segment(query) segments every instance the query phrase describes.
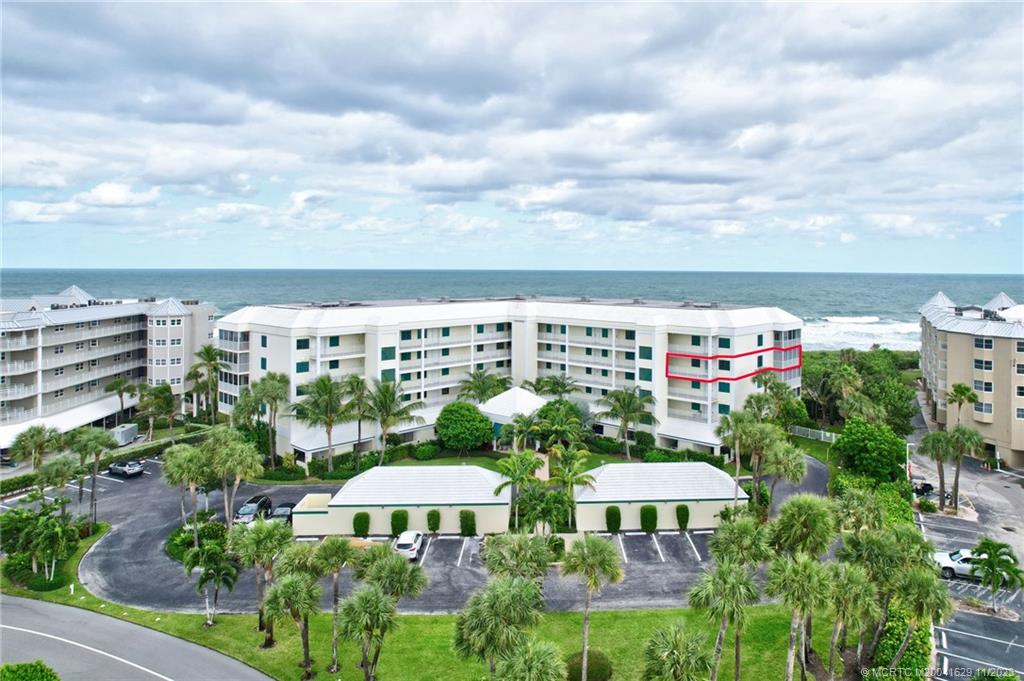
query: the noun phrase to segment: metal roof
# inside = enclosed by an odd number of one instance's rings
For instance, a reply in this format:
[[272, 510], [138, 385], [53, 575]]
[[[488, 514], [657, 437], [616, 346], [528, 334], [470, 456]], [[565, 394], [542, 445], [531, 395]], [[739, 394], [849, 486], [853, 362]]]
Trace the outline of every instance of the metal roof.
[[531, 415], [549, 402], [543, 397], [522, 388], [514, 386], [488, 400], [479, 407], [480, 411], [492, 421], [500, 423], [509, 423], [516, 414]]
[[[923, 318], [936, 328], [942, 331], [977, 336], [1024, 339], [1024, 322], [1014, 314], [1003, 315], [1007, 311], [990, 306], [994, 303], [998, 305], [1007, 302], [1014, 303], [1004, 292], [997, 295], [982, 308], [969, 309], [965, 306], [958, 306], [940, 291], [921, 307], [919, 311]], [[999, 317], [986, 316], [990, 311]], [[1016, 306], [1011, 305], [1008, 309], [1013, 310]]]
[[510, 504], [511, 494], [508, 486], [496, 495], [494, 490], [506, 479], [500, 474], [475, 465], [456, 465], [431, 466], [396, 466], [374, 467], [349, 480], [334, 496], [328, 505], [332, 507], [347, 507], [388, 506], [395, 507], [428, 506], [504, 505]]
[[[701, 462], [684, 462], [680, 463], [620, 463], [606, 464], [591, 471], [595, 481], [593, 488], [578, 487], [575, 495], [577, 503], [609, 503], [732, 500], [735, 493], [735, 482], [727, 473], [707, 463]], [[738, 499], [748, 499], [747, 494], [741, 488]]]
[[1016, 306], [1018, 304], [1004, 292], [1000, 292], [984, 305], [984, 309], [999, 311]]

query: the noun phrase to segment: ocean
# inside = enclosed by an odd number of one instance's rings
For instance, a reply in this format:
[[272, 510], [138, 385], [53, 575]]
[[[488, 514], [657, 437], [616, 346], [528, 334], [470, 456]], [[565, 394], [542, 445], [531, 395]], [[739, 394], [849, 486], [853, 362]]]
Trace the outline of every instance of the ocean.
[[1001, 291], [1024, 303], [1024, 277], [1017, 275], [978, 275], [704, 272], [409, 270], [254, 270], [28, 269], [4, 268], [0, 274], [0, 297], [14, 297], [57, 292], [74, 283], [100, 298], [159, 296], [211, 300], [224, 314], [249, 304], [395, 298], [494, 296], [524, 294], [682, 300], [779, 306], [805, 320], [803, 338], [806, 349], [868, 348], [874, 343], [894, 349], [917, 349], [919, 340], [918, 307], [941, 289], [956, 302], [982, 304]]

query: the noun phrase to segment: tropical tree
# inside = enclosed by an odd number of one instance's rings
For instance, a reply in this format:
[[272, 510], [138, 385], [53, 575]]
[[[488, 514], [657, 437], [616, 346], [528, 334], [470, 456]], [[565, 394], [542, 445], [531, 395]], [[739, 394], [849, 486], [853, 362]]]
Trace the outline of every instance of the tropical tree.
[[351, 596], [343, 601], [337, 616], [339, 628], [343, 636], [357, 643], [360, 650], [360, 667], [363, 671], [364, 681], [375, 681], [377, 667], [386, 635], [397, 626], [396, 601], [375, 584], [364, 584]]
[[59, 456], [45, 462], [37, 471], [37, 485], [41, 492], [47, 487], [52, 487], [61, 491], [61, 497], [65, 503], [61, 505], [61, 514], [64, 515], [66, 504], [69, 500], [64, 495], [67, 485], [80, 472], [80, 467], [77, 461], [71, 456]]
[[757, 588], [749, 572], [741, 564], [728, 561], [716, 562], [715, 567], [704, 572], [689, 593], [689, 602], [692, 607], [707, 611], [710, 621], [720, 623], [716, 638], [710, 677], [710, 681], [716, 681], [727, 627], [731, 623], [734, 629], [735, 679], [739, 680], [741, 665], [741, 634], [747, 608], [756, 602], [758, 597]]
[[493, 576], [499, 578], [522, 578], [541, 583], [547, 574], [552, 555], [544, 538], [538, 535], [514, 533], [506, 533], [488, 536], [485, 541], [484, 559], [488, 572]]
[[794, 484], [800, 483], [806, 475], [807, 465], [804, 451], [787, 440], [780, 439], [769, 446], [764, 452], [761, 464], [761, 471], [764, 475], [772, 477], [769, 498], [774, 498], [774, 491], [779, 480], [785, 480]]
[[458, 656], [464, 659], [477, 658], [488, 663], [491, 677], [495, 676], [498, 657], [510, 653], [524, 642], [526, 630], [539, 622], [544, 608], [544, 601], [539, 584], [534, 580], [521, 577], [503, 577], [490, 582], [472, 596], [456, 618], [453, 646]]
[[738, 411], [730, 414], [722, 415], [715, 432], [722, 442], [730, 448], [735, 459], [735, 482], [733, 506], [738, 506], [738, 496], [740, 488], [739, 480], [741, 467], [741, 450], [749, 439], [750, 430], [756, 421], [755, 417], [751, 412]]
[[541, 390], [536, 394], [541, 395], [548, 394], [556, 397], [556, 399], [563, 400], [570, 394], [581, 391], [581, 389], [577, 381], [569, 375], [563, 373], [558, 375], [553, 375], [544, 377], [539, 386], [535, 386]]
[[1018, 560], [1012, 549], [1008, 544], [996, 541], [988, 537], [984, 537], [972, 551], [972, 557], [971, 574], [979, 578], [982, 585], [989, 588], [991, 597], [991, 608], [993, 612], [999, 612], [995, 598], [997, 593], [1001, 588], [1012, 589], [1024, 586], [1024, 571], [1019, 567]]
[[799, 644], [801, 669], [804, 667], [806, 656], [806, 628], [801, 626], [812, 613], [814, 609], [823, 607], [827, 604], [830, 587], [826, 566], [815, 558], [805, 553], [799, 553], [792, 557], [781, 558], [774, 561], [771, 566], [766, 590], [769, 595], [781, 597], [782, 601], [792, 612], [790, 627], [785, 681], [792, 681], [797, 650]]
[[537, 418], [533, 415], [519, 414], [514, 414], [510, 423], [504, 425], [501, 432], [502, 440], [511, 444], [514, 452], [518, 452], [525, 449], [530, 438], [536, 438], [539, 431]]
[[538, 430], [546, 437], [545, 446], [550, 447], [556, 444], [564, 446], [579, 440], [581, 435], [582, 424], [576, 409], [568, 402], [554, 404], [554, 408], [541, 415], [538, 422]]
[[332, 580], [332, 660], [328, 670], [335, 674], [338, 670], [337, 642], [338, 638], [337, 623], [338, 605], [340, 600], [339, 589], [341, 571], [344, 565], [352, 559], [354, 550], [349, 539], [338, 536], [329, 536], [322, 541], [317, 548], [317, 553], [323, 567], [331, 574]]
[[252, 429], [262, 406], [252, 388], [248, 386], [245, 386], [240, 389], [238, 397], [229, 416], [231, 425], [237, 428]]
[[233, 511], [236, 493], [241, 481], [257, 477], [262, 474], [262, 457], [253, 445], [245, 441], [239, 432], [226, 426], [216, 426], [210, 430], [210, 434], [200, 447], [210, 461], [210, 469], [222, 484], [225, 518], [229, 530], [233, 522]]
[[838, 522], [838, 528], [840, 532], [849, 532], [858, 533], [868, 530], [879, 530], [884, 526], [885, 510], [878, 495], [869, 490], [850, 488], [845, 490], [836, 501], [836, 509], [835, 516]]
[[645, 648], [643, 681], [702, 681], [716, 678], [718, 662], [707, 648], [707, 643], [703, 634], [697, 631], [693, 631], [682, 622], [655, 630]]
[[[163, 456], [162, 475], [167, 484], [173, 487], [177, 487], [180, 493], [180, 518], [182, 526], [186, 525], [187, 519], [185, 505], [185, 500], [187, 485], [183, 453], [179, 450], [175, 452], [173, 447], [165, 451]], [[191, 447], [188, 445], [175, 445], [175, 447]], [[194, 545], [199, 545], [197, 540]]]
[[16, 460], [30, 460], [33, 471], [37, 469], [42, 465], [43, 457], [46, 452], [59, 449], [62, 445], [63, 437], [58, 429], [41, 425], [34, 425], [22, 431], [15, 437], [10, 449], [12, 457]]
[[562, 574], [569, 576], [576, 576], [581, 579], [585, 588], [585, 595], [582, 634], [582, 648], [581, 679], [587, 679], [590, 621], [590, 613], [593, 595], [599, 592], [604, 584], [621, 582], [623, 575], [619, 553], [611, 542], [592, 534], [586, 534], [576, 540], [571, 548], [565, 555], [562, 566]]
[[937, 621], [941, 623], [950, 617], [953, 610], [947, 587], [938, 577], [934, 569], [927, 567], [915, 567], [905, 571], [900, 580], [899, 601], [909, 614], [908, 626], [900, 646], [888, 666], [892, 668], [896, 667], [905, 653], [913, 633], [918, 623]]
[[114, 378], [105, 385], [104, 392], [117, 394], [119, 401], [119, 410], [115, 420], [116, 425], [120, 425], [125, 406], [124, 402], [125, 396], [134, 396], [137, 392], [137, 386], [131, 383], [127, 378], [119, 376]]
[[511, 381], [510, 377], [491, 373], [487, 370], [482, 368], [471, 371], [464, 380], [459, 383], [458, 397], [472, 400], [480, 404], [508, 389]]
[[85, 475], [88, 469], [87, 463], [93, 455], [96, 437], [92, 431], [84, 428], [78, 428], [63, 436], [63, 444], [79, 456], [78, 479], [78, 513], [81, 514], [81, 507], [85, 488], [84, 481]]
[[887, 416], [885, 409], [863, 393], [855, 392], [839, 402], [838, 408], [841, 416], [846, 420], [858, 418], [868, 423], [875, 424], [885, 423]]
[[654, 397], [649, 394], [641, 394], [638, 386], [630, 388], [611, 390], [599, 399], [598, 404], [604, 408], [595, 414], [596, 419], [612, 420], [618, 422], [618, 432], [623, 442], [627, 460], [631, 460], [629, 440], [629, 428], [644, 422], [657, 422], [652, 413], [655, 403]]
[[344, 418], [348, 422], [354, 421], [357, 426], [357, 438], [353, 449], [355, 460], [355, 470], [357, 474], [361, 469], [361, 460], [362, 428], [363, 422], [372, 419], [370, 404], [370, 392], [365, 379], [357, 374], [348, 374], [341, 381], [343, 396], [345, 400]]
[[840, 635], [848, 628], [860, 633], [872, 621], [878, 618], [877, 591], [868, 574], [866, 569], [858, 565], [843, 563], [829, 563], [828, 568], [831, 587], [829, 598], [835, 620], [830, 641], [828, 661], [829, 681], [835, 681], [835, 655], [840, 642]]
[[146, 441], [152, 441], [154, 436], [154, 426], [156, 419], [161, 416], [161, 403], [160, 396], [154, 393], [155, 387], [144, 384], [139, 384], [138, 389], [138, 393], [139, 399], [136, 410], [136, 416], [146, 419], [147, 423]]
[[423, 418], [413, 413], [425, 406], [422, 401], [403, 401], [403, 389], [402, 384], [389, 381], [382, 382], [375, 379], [373, 388], [369, 397], [369, 413], [371, 417], [379, 426], [381, 448], [379, 454], [378, 465], [383, 465], [387, 437], [393, 428], [410, 423], [421, 424], [425, 422]]
[[945, 489], [944, 462], [952, 458], [955, 447], [948, 432], [942, 431], [936, 431], [925, 434], [918, 448], [919, 452], [936, 462], [939, 482], [939, 508], [944, 510], [946, 501]]
[[589, 471], [585, 457], [587, 450], [574, 449], [567, 451], [560, 445], [556, 445], [551, 449], [555, 455], [557, 462], [552, 473], [552, 482], [562, 486], [568, 502], [568, 524], [571, 529], [573, 523], [574, 493], [577, 487], [594, 489], [595, 478]]
[[[566, 677], [566, 666], [557, 645], [528, 636], [524, 642], [516, 646], [497, 661], [495, 677], [496, 681], [563, 681]], [[587, 677], [584, 671], [583, 678]]]
[[205, 394], [206, 388], [206, 377], [201, 365], [197, 364], [193, 364], [185, 375], [184, 379], [188, 387], [187, 391], [192, 407], [192, 413], [193, 417], [197, 417], [200, 401], [200, 397]]
[[768, 526], [759, 522], [755, 518], [747, 516], [737, 518], [721, 524], [717, 532], [713, 534], [709, 542], [710, 553], [716, 562], [730, 562], [750, 567], [755, 567], [770, 559], [774, 553], [770, 544], [770, 530]]
[[169, 384], [162, 384], [155, 387], [147, 393], [149, 399], [153, 401], [153, 407], [155, 416], [164, 420], [167, 425], [171, 443], [174, 444], [174, 427], [179, 411], [179, 401]]
[[[506, 488], [513, 487], [517, 490], [521, 489], [530, 482], [536, 480], [535, 474], [545, 463], [531, 450], [526, 450], [501, 459], [497, 463], [498, 471], [504, 476], [504, 480], [495, 488], [494, 494], [498, 495]], [[516, 503], [514, 507], [515, 529], [519, 530], [519, 507]]]
[[[766, 422], [755, 422], [749, 424], [746, 429], [746, 442], [744, 443], [746, 450], [749, 454], [753, 476], [752, 490], [760, 490], [761, 486], [763, 460], [767, 451], [780, 443], [787, 442], [785, 433], [777, 424]], [[763, 394], [755, 394], [750, 397], [769, 397]], [[754, 413], [754, 420], [757, 421], [757, 415]], [[748, 411], [745, 407], [744, 411]]]
[[546, 535], [570, 509], [570, 503], [569, 496], [561, 489], [543, 486], [537, 483], [532, 483], [521, 489], [516, 502], [522, 509], [522, 519], [526, 527], [533, 529], [539, 524]]
[[959, 484], [962, 461], [964, 456], [980, 456], [984, 451], [986, 446], [983, 438], [979, 432], [971, 428], [958, 426], [949, 432], [953, 459], [955, 463], [955, 471], [952, 492], [952, 499], [954, 510], [959, 511]]
[[861, 391], [863, 387], [863, 381], [856, 369], [850, 364], [843, 363], [831, 375], [828, 380], [830, 389], [840, 398], [840, 402], [847, 400], [852, 395]]
[[207, 406], [210, 412], [210, 421], [211, 425], [215, 423], [216, 415], [216, 396], [219, 373], [228, 367], [228, 363], [224, 361], [220, 352], [213, 344], [204, 344], [194, 355], [197, 365], [201, 367], [205, 383]]
[[210, 453], [207, 448], [199, 448], [186, 444], [179, 444], [169, 447], [164, 453], [163, 474], [169, 483], [187, 488], [190, 497], [191, 505], [194, 546], [198, 547], [199, 543], [198, 532], [198, 488], [211, 477], [211, 471], [212, 465]]
[[[223, 549], [217, 544], [208, 542], [198, 547], [193, 547], [185, 552], [183, 562], [186, 575], [191, 575], [197, 568], [199, 572], [196, 588], [197, 593], [203, 593], [204, 597], [206, 613], [206, 621], [204, 626], [209, 627], [214, 625], [219, 592], [223, 586], [232, 591], [237, 579], [239, 569], [237, 564], [226, 556]], [[209, 589], [212, 584], [214, 591], [212, 606], [209, 596]]]
[[957, 425], [962, 427], [963, 417], [963, 409], [965, 405], [973, 405], [979, 401], [978, 395], [975, 392], [969, 385], [962, 383], [955, 383], [946, 394], [946, 402], [957, 406]]
[[323, 374], [311, 383], [303, 387], [303, 398], [291, 406], [291, 411], [296, 420], [311, 427], [323, 428], [327, 437], [327, 471], [333, 471], [333, 434], [334, 426], [345, 419], [343, 389], [341, 383], [334, 381], [329, 375]]
[[790, 555], [804, 553], [814, 557], [820, 556], [827, 551], [835, 539], [837, 533], [835, 516], [829, 499], [812, 494], [798, 494], [790, 497], [781, 507], [772, 529], [772, 542], [778, 552]]
[[[264, 589], [268, 589], [274, 584], [275, 574], [275, 563], [278, 558], [292, 542], [292, 531], [285, 523], [258, 521], [251, 526], [246, 538], [247, 542], [252, 544], [251, 548], [252, 556], [257, 566], [256, 570], [262, 572]], [[274, 620], [265, 617], [263, 602], [261, 600], [260, 609], [262, 625], [258, 627], [266, 633], [262, 648], [270, 648], [275, 644], [274, 637]]]
[[91, 528], [97, 521], [96, 484], [99, 471], [100, 459], [105, 452], [114, 449], [118, 446], [114, 437], [107, 431], [101, 428], [91, 427], [83, 427], [75, 430], [70, 438], [76, 452], [84, 453], [85, 458], [91, 457], [92, 463], [90, 498], [90, 517], [89, 528], [91, 534]]
[[269, 435], [269, 458], [271, 470], [276, 467], [276, 446], [277, 420], [282, 407], [286, 407], [290, 394], [288, 377], [285, 373], [269, 372], [252, 385], [252, 392], [258, 403], [265, 405]]
[[264, 602], [265, 616], [271, 621], [286, 616], [290, 617], [298, 629], [303, 649], [303, 680], [314, 677], [310, 652], [308, 618], [319, 610], [321, 587], [314, 579], [304, 574], [290, 574], [283, 577], [268, 588]]
[[404, 597], [418, 597], [426, 587], [428, 582], [425, 572], [421, 566], [410, 561], [397, 553], [392, 552], [385, 557], [374, 562], [367, 570], [364, 578], [367, 583], [375, 584], [387, 595], [397, 601]]

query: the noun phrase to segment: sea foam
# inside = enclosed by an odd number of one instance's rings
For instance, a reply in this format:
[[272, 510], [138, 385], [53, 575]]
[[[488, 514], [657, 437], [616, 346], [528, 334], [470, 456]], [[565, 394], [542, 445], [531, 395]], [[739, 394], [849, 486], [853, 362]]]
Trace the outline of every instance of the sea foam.
[[865, 350], [876, 344], [883, 347], [895, 350], [918, 350], [920, 342], [920, 328], [918, 323], [881, 318], [874, 316], [862, 316], [854, 317], [833, 316], [820, 319], [806, 319], [802, 334], [804, 348], [810, 350], [832, 350], [846, 348]]

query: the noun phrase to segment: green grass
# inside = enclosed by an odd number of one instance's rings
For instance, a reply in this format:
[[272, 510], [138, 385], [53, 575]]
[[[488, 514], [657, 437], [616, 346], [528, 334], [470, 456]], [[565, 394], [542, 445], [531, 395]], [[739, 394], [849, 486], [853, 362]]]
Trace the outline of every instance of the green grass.
[[904, 384], [915, 389], [917, 386], [917, 382], [922, 376], [922, 371], [919, 369], [907, 369], [900, 372]]
[[[296, 627], [289, 621], [281, 621], [276, 625], [277, 645], [268, 651], [259, 648], [263, 635], [256, 630], [256, 615], [217, 615], [215, 627], [203, 628], [204, 614], [169, 613], [126, 607], [99, 598], [89, 593], [77, 579], [77, 566], [84, 553], [109, 529], [104, 525], [98, 534], [82, 542], [74, 555], [63, 566], [66, 578], [76, 586], [74, 596], [68, 588], [42, 593], [25, 590], [2, 578], [2, 592], [92, 610], [182, 638], [232, 656], [281, 681], [292, 681], [300, 678], [301, 649]], [[454, 615], [401, 615], [397, 629], [386, 638], [378, 676], [384, 681], [433, 681], [441, 670], [446, 681], [476, 681], [487, 676], [484, 663], [458, 659], [450, 649]], [[591, 645], [608, 653], [615, 666], [615, 678], [621, 681], [639, 680], [642, 674], [644, 644], [654, 630], [680, 620], [703, 630], [711, 646], [715, 626], [699, 613], [686, 609], [608, 611], [592, 613]], [[743, 637], [743, 679], [750, 681], [783, 677], [785, 663], [789, 617], [781, 605], [751, 607]], [[357, 649], [352, 642], [339, 643], [343, 673], [335, 676], [325, 673], [330, 659], [330, 614], [321, 613], [311, 618], [310, 645], [319, 679], [356, 678]], [[582, 614], [548, 612], [533, 633], [557, 644], [566, 655], [579, 649]], [[830, 625], [826, 617], [816, 617], [814, 642], [817, 650], [826, 650]], [[727, 634], [720, 678], [732, 678], [732, 632]], [[194, 606], [202, 608], [201, 597], [197, 594]]]
[[829, 469], [830, 477], [833, 476], [839, 467], [837, 457], [829, 452], [832, 443], [791, 435], [791, 439], [793, 443], [802, 449], [809, 455], [827, 465]]

